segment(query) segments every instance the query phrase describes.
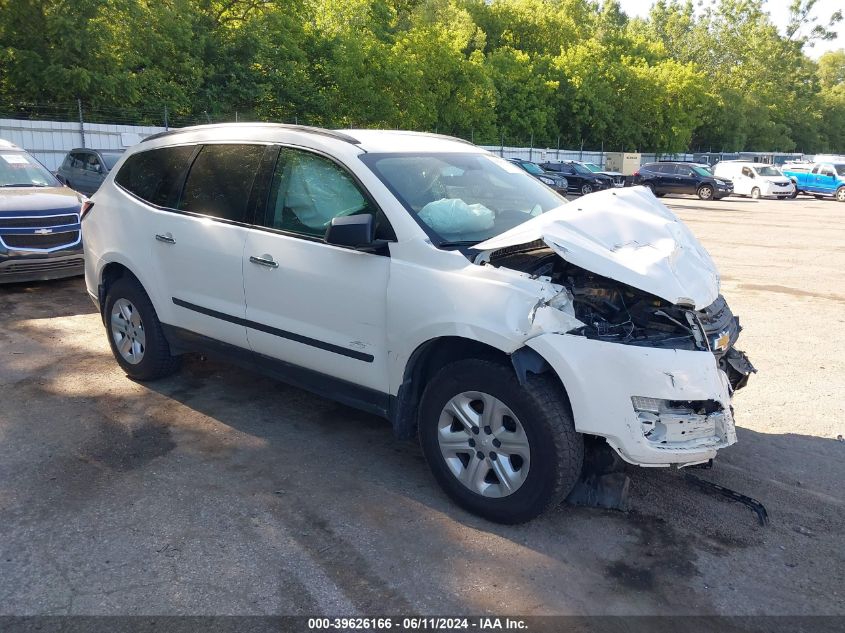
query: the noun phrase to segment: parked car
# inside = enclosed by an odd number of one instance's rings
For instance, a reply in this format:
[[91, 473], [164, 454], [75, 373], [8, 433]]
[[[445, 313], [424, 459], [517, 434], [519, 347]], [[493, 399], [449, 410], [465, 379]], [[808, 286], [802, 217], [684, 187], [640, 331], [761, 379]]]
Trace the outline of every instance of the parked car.
[[763, 197], [776, 197], [782, 199], [797, 197], [797, 190], [791, 180], [787, 178], [775, 167], [768, 164], [737, 160], [719, 162], [713, 169], [713, 173], [717, 177], [729, 180], [734, 183], [734, 195], [750, 196], [755, 199]]
[[632, 175], [632, 184], [637, 185], [643, 185], [652, 191], [656, 196], [661, 197], [667, 194], [679, 194], [696, 195], [703, 200], [720, 199], [730, 195], [733, 191], [733, 184], [730, 180], [717, 177], [705, 167], [694, 163], [664, 161], [666, 162], [646, 163]]
[[21, 148], [7, 141], [0, 140], [0, 283], [46, 280], [83, 274], [83, 251], [80, 232], [80, 208], [85, 198], [61, 184], [46, 167]]
[[610, 187], [612, 183], [611, 179], [601, 175], [592, 173], [589, 169], [574, 161], [566, 161], [562, 162], [549, 162], [541, 163], [540, 167], [547, 171], [558, 173], [567, 178], [569, 188], [569, 192], [581, 195], [586, 195], [595, 191], [599, 191]]
[[567, 179], [561, 174], [547, 171], [543, 169], [537, 164], [531, 161], [515, 158], [509, 158], [508, 161], [513, 163], [559, 193], [565, 195], [568, 191], [569, 184]]
[[389, 419], [399, 437], [418, 437], [438, 484], [462, 507], [494, 521], [525, 522], [564, 498], [580, 478], [587, 437], [634, 465], [661, 466], [703, 463], [737, 440], [730, 400], [754, 368], [734, 346], [741, 328], [719, 292], [719, 276], [709, 255], [677, 217], [641, 188], [601, 192], [570, 203], [519, 168], [467, 142], [435, 135], [381, 130], [329, 130], [272, 124], [224, 124], [181, 129], [150, 137], [130, 149], [107, 178], [83, 216], [87, 290], [99, 309], [116, 362], [134, 380], [153, 380], [176, 372], [182, 352], [197, 351], [216, 355]]
[[122, 155], [123, 150], [98, 150], [83, 148], [78, 148], [70, 151], [66, 156], [56, 173], [57, 178], [72, 188], [88, 196], [94, 194]]
[[819, 163], [795, 165], [785, 165], [783, 174], [791, 180], [795, 185], [797, 192], [811, 194], [818, 198], [832, 197], [841, 202], [845, 202], [845, 163], [831, 163]]
[[613, 187], [623, 187], [625, 184], [625, 176], [619, 172], [603, 170], [600, 166], [590, 162], [580, 162], [583, 166], [593, 173], [610, 177]]

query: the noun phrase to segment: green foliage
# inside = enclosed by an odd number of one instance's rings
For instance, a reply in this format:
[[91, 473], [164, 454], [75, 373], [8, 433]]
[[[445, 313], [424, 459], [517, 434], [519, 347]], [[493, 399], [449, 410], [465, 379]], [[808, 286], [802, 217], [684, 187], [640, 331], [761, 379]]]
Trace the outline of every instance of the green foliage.
[[721, 0], [695, 8], [691, 0], [657, 0], [647, 19], [629, 19], [615, 0], [211, 0], [0, 0], [0, 109], [35, 113], [45, 104], [74, 117], [77, 97], [106, 120], [113, 113], [138, 122], [160, 123], [165, 106], [173, 122], [225, 119], [237, 111], [242, 119], [278, 120], [334, 127], [361, 126], [419, 129], [459, 135], [486, 143], [561, 145], [667, 152], [699, 148], [719, 150], [758, 149], [845, 151], [845, 51], [828, 52], [815, 63], [806, 53], [817, 41], [830, 39], [842, 13], [819, 16], [815, 0], [792, 0], [785, 32], [778, 32], [765, 10], [764, 0]]

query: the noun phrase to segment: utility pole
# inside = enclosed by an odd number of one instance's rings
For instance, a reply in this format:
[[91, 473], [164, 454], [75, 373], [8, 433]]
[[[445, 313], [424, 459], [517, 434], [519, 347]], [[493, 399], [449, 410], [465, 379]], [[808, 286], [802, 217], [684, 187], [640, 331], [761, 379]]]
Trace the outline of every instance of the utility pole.
[[81, 98], [77, 98], [78, 110], [80, 129], [81, 143], [81, 147], [86, 147], [85, 142], [85, 137], [84, 122], [82, 105]]

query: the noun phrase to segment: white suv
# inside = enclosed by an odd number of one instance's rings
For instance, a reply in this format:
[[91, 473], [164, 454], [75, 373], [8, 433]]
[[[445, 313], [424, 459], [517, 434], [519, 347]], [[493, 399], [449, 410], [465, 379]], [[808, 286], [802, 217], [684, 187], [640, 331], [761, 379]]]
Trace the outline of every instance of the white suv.
[[418, 437], [438, 484], [464, 508], [498, 522], [528, 521], [568, 494], [581, 474], [585, 445], [608, 444], [627, 462], [650, 467], [702, 463], [736, 440], [730, 397], [754, 369], [733, 345], [741, 328], [719, 293], [719, 277], [709, 256], [684, 225], [643, 187], [606, 191], [569, 202], [514, 165], [459, 139], [409, 132], [362, 130], [335, 131], [273, 124], [233, 124], [187, 128], [150, 137], [127, 152], [86, 207], [83, 224], [88, 292], [100, 308], [115, 358], [129, 377], [149, 381], [173, 373], [183, 352], [211, 353], [389, 419], [401, 438]]

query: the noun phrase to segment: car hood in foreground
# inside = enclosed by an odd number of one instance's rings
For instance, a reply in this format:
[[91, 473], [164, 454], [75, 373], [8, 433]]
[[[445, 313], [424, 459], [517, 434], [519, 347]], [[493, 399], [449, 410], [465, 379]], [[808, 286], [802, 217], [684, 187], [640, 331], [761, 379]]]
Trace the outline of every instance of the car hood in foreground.
[[8, 188], [0, 188], [0, 212], [6, 213], [15, 212], [59, 211], [68, 212], [77, 212], [84, 199], [80, 194], [67, 187], [10, 187]]
[[644, 186], [617, 190], [609, 190], [591, 194], [552, 210], [473, 247], [480, 251], [490, 251], [542, 240], [566, 261], [596, 274], [613, 279], [677, 304], [691, 305], [700, 310], [713, 303], [719, 295], [719, 275], [709, 254], [677, 216], [661, 203]]

